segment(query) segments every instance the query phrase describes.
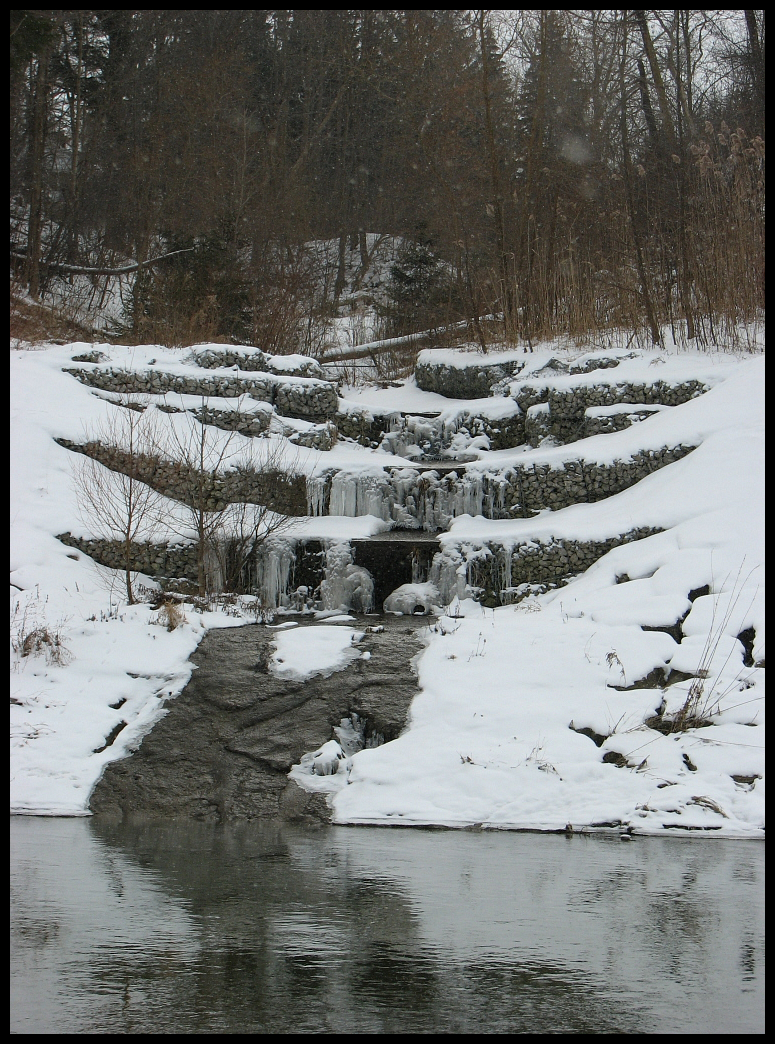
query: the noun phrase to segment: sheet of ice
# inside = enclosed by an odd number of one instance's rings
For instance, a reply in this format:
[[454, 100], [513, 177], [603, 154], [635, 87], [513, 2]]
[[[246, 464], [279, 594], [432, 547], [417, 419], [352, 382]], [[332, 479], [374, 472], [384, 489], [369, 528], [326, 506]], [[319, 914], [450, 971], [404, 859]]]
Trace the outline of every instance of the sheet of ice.
[[320, 674], [327, 675], [342, 669], [361, 655], [357, 645], [365, 633], [349, 627], [331, 627], [324, 625], [310, 625], [277, 633], [274, 638], [275, 652], [269, 662], [271, 672], [281, 678], [298, 681]]

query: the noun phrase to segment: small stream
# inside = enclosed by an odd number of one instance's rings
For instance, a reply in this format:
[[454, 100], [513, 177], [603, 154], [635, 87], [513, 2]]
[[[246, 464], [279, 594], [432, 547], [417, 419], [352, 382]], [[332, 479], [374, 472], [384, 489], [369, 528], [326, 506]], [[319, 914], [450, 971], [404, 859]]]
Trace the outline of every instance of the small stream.
[[237, 1033], [338, 1032], [591, 1033], [764, 1032], [764, 851], [761, 843], [679, 838], [616, 838], [481, 832], [297, 826], [275, 822], [210, 824], [191, 821], [18, 818], [11, 821], [11, 1030], [16, 1033]]

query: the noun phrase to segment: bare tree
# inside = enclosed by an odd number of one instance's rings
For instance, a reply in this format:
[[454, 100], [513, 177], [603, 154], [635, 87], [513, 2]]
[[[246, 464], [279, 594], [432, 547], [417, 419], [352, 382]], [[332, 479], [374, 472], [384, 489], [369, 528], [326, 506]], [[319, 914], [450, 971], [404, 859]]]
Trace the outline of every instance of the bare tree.
[[164, 497], [142, 479], [148, 477], [148, 462], [155, 440], [155, 418], [152, 412], [126, 408], [113, 413], [86, 430], [86, 443], [112, 449], [121, 463], [121, 470], [113, 470], [90, 456], [80, 457], [75, 466], [75, 483], [80, 517], [85, 526], [98, 537], [119, 542], [122, 548], [127, 600], [130, 605], [136, 602], [133, 587], [133, 543], [152, 537], [161, 524]]
[[194, 533], [197, 551], [197, 579], [200, 597], [214, 590], [234, 589], [239, 586], [246, 568], [259, 546], [268, 536], [292, 525], [294, 520], [270, 509], [273, 483], [293, 471], [294, 462], [287, 459], [287, 452], [280, 443], [261, 438], [247, 441], [235, 431], [225, 431], [207, 423], [208, 401], [202, 398], [199, 419], [189, 412], [175, 415], [156, 443], [157, 455], [172, 464], [180, 484], [175, 496], [181, 503], [181, 514], [167, 522], [182, 535]]

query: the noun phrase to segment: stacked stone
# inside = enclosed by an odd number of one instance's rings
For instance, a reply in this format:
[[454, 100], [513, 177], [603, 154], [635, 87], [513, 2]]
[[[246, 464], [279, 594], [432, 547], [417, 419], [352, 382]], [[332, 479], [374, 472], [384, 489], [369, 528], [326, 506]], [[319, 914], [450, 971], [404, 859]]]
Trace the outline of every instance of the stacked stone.
[[279, 382], [274, 385], [274, 395], [271, 401], [278, 413], [284, 416], [318, 421], [332, 419], [338, 411], [338, 397], [336, 388], [333, 384], [308, 378], [301, 378], [292, 382]]
[[604, 499], [632, 486], [651, 473], [674, 462], [690, 452], [696, 447], [680, 446], [641, 451], [628, 460], [618, 460], [608, 464], [576, 460], [563, 461], [562, 466], [539, 465], [518, 465], [507, 470], [503, 475], [504, 484], [501, 488], [498, 513], [491, 517], [498, 518], [529, 517], [546, 508], [557, 510], [578, 503], [590, 503]]
[[[130, 546], [130, 567], [132, 571], [141, 572], [153, 577], [171, 577], [197, 580], [197, 550], [194, 544], [173, 544], [166, 542], [153, 543], [145, 542], [132, 542]], [[122, 570], [126, 568], [125, 550], [123, 542], [115, 540], [79, 538], [69, 533], [58, 534], [57, 538], [66, 545], [78, 549], [100, 564], [113, 569]]]
[[341, 437], [352, 439], [368, 448], [377, 448], [381, 443], [385, 434], [393, 430], [399, 422], [401, 415], [396, 411], [385, 414], [379, 414], [363, 408], [349, 408], [345, 411], [341, 410], [334, 415], [333, 420]]
[[248, 436], [259, 436], [265, 433], [270, 426], [272, 414], [268, 411], [253, 413], [245, 413], [238, 411], [215, 410], [206, 407], [191, 410], [191, 412], [202, 424], [209, 424], [224, 430], [235, 431]]
[[435, 392], [449, 398], [464, 399], [475, 399], [489, 396], [494, 385], [519, 372], [525, 364], [519, 361], [484, 362], [478, 357], [471, 366], [458, 367], [443, 363], [425, 362], [418, 362], [415, 371], [415, 380], [419, 388], [425, 391]]
[[701, 381], [692, 380], [675, 384], [660, 381], [639, 384], [624, 382], [564, 389], [548, 388], [548, 399], [550, 414], [549, 429], [553, 438], [563, 445], [586, 437], [586, 412], [590, 407], [614, 405], [618, 403], [674, 406], [679, 405], [706, 392], [707, 388]]
[[249, 503], [265, 506], [276, 512], [295, 517], [306, 515], [306, 480], [304, 476], [278, 471], [257, 471], [248, 467], [202, 476], [196, 470], [172, 461], [150, 456], [130, 456], [123, 450], [94, 442], [80, 444], [62, 438], [55, 440], [66, 448], [93, 458], [111, 470], [131, 474], [171, 499], [208, 511], [219, 512], [232, 503]]
[[316, 425], [308, 430], [295, 432], [289, 435], [289, 441], [295, 445], [324, 452], [330, 451], [338, 440], [338, 431], [336, 425], [330, 421], [320, 425]]
[[324, 379], [323, 367], [315, 360], [310, 358], [295, 356], [287, 360], [282, 356], [271, 356], [257, 348], [247, 352], [229, 348], [217, 349], [210, 348], [192, 353], [194, 362], [202, 368], [212, 369], [236, 367], [242, 371], [269, 372], [281, 376], [297, 376]]
[[614, 414], [594, 415], [594, 407], [590, 408], [585, 412], [584, 423], [584, 437], [589, 437], [600, 434], [608, 434], [625, 429], [634, 423], [638, 423], [652, 416], [655, 412], [659, 412], [659, 407], [654, 406], [639, 409], [625, 410]]
[[88, 352], [71, 357], [72, 361], [76, 362], [96, 364], [105, 361], [107, 357], [101, 352], [97, 350], [93, 350]]
[[551, 419], [550, 410], [548, 402], [542, 402], [529, 406], [526, 412], [524, 428], [526, 441], [533, 447], [538, 447], [546, 438], [552, 438]]
[[[652, 527], [640, 527], [623, 534], [599, 541], [579, 541], [558, 539], [525, 542], [509, 550], [497, 545], [488, 547], [489, 554], [482, 554], [481, 550], [469, 552], [467, 568], [467, 579], [479, 599], [488, 603], [501, 604], [516, 600], [533, 592], [522, 585], [538, 585], [543, 589], [565, 585], [575, 576], [585, 571], [614, 547], [658, 533], [661, 529]], [[509, 587], [502, 587], [504, 578], [509, 582]]]
[[598, 369], [605, 369], [617, 367], [623, 359], [635, 358], [640, 353], [631, 352], [623, 356], [616, 357], [610, 356], [592, 356], [580, 359], [570, 365], [568, 372], [572, 374], [578, 374], [591, 372]]
[[280, 415], [318, 421], [330, 420], [338, 411], [338, 399], [335, 384], [314, 378], [296, 377], [290, 380], [269, 373], [264, 378], [245, 378], [237, 375], [199, 376], [175, 375], [159, 371], [132, 371], [115, 368], [86, 370], [71, 368], [65, 370], [86, 385], [115, 393], [132, 393], [160, 395], [170, 392], [208, 397], [233, 398], [245, 394], [257, 400], [271, 403]]

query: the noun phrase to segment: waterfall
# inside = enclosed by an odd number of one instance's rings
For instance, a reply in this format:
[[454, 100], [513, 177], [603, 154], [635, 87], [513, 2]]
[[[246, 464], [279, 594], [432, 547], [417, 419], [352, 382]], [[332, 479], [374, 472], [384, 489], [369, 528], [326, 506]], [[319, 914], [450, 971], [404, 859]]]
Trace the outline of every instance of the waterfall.
[[257, 584], [260, 601], [263, 606], [274, 607], [283, 606], [289, 604], [289, 581], [291, 568], [295, 560], [295, 546], [289, 541], [275, 538], [265, 541], [257, 561]]
[[331, 543], [326, 550], [325, 579], [321, 582], [320, 589], [323, 608], [329, 610], [351, 610], [364, 613], [369, 612], [373, 606], [374, 583], [369, 571], [353, 564], [353, 552], [349, 543]]
[[326, 502], [328, 491], [329, 479], [327, 475], [317, 476], [308, 477], [306, 485], [307, 491], [307, 515], [314, 517], [320, 517], [326, 514]]
[[[355, 517], [369, 514], [402, 527], [432, 530], [447, 530], [453, 517], [464, 514], [479, 515], [486, 512], [490, 518], [504, 500], [504, 486], [496, 486], [480, 472], [462, 473], [452, 472], [442, 475], [434, 471], [418, 472], [416, 468], [406, 467], [377, 471], [338, 472], [332, 477], [328, 511], [329, 515]], [[308, 493], [311, 514], [321, 514], [324, 510], [323, 480], [314, 479], [309, 482]]]
[[466, 565], [460, 553], [455, 550], [445, 550], [434, 555], [427, 579], [439, 590], [440, 604], [448, 605], [456, 598], [463, 600], [466, 596]]

